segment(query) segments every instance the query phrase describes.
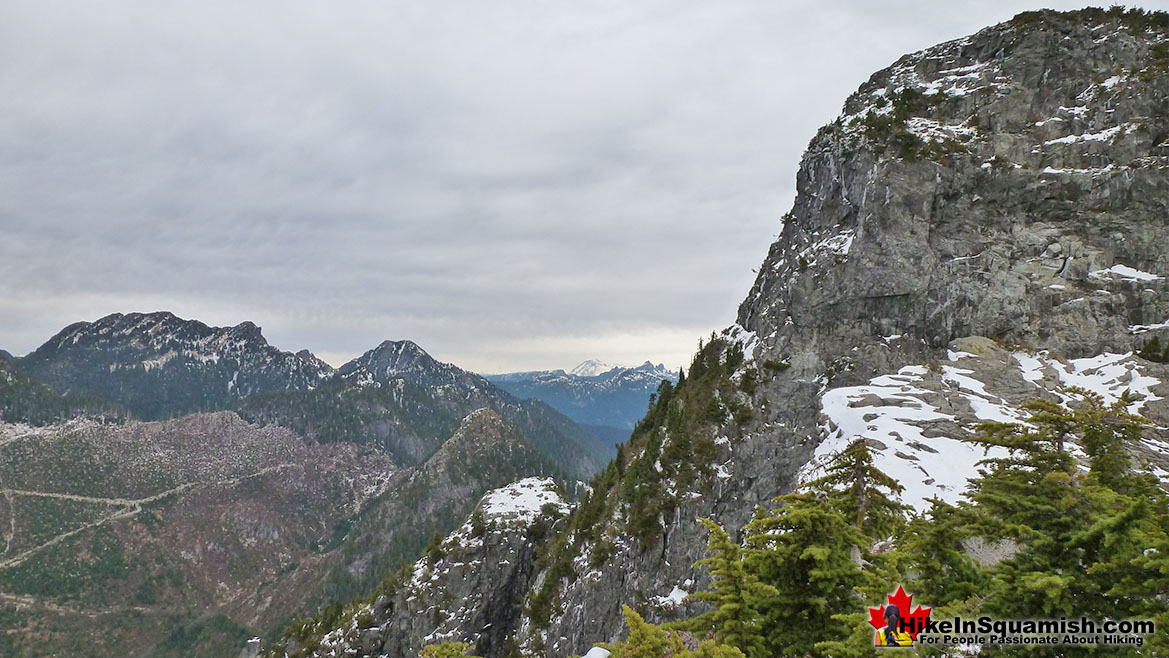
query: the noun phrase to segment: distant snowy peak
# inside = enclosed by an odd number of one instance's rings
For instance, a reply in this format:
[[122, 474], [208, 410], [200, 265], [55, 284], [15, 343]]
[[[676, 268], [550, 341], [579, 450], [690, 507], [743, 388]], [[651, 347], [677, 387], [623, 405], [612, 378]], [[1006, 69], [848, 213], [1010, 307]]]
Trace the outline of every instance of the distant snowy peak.
[[569, 371], [570, 374], [582, 377], [594, 377], [602, 375], [620, 367], [611, 365], [594, 359], [589, 359], [576, 366]]
[[522, 399], [533, 398], [543, 401], [578, 423], [629, 430], [644, 416], [649, 397], [657, 390], [663, 380], [676, 381], [678, 374], [648, 360], [638, 367], [613, 366], [597, 360], [588, 360], [567, 372], [561, 370], [535, 371], [487, 375], [486, 379]]
[[[646, 374], [656, 378], [672, 379], [677, 377], [675, 373], [665, 368], [664, 364], [655, 364], [648, 360], [638, 366], [632, 367], [608, 364], [598, 360], [589, 359], [570, 370], [568, 374], [580, 377], [608, 379], [620, 376], [626, 373], [637, 373]], [[559, 371], [546, 371], [550, 373], [563, 373]]]

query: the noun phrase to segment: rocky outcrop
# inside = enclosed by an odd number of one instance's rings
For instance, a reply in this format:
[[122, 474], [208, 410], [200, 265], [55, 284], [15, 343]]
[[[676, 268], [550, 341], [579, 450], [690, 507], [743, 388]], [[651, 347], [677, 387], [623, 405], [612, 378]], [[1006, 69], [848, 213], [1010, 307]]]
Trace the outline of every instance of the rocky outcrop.
[[[475, 655], [505, 655], [516, 648], [514, 632], [520, 622], [528, 588], [532, 578], [538, 543], [549, 535], [569, 508], [551, 479], [527, 478], [485, 494], [466, 523], [438, 544], [429, 548], [427, 555], [386, 583], [370, 603], [356, 605], [346, 610], [336, 628], [320, 637], [309, 638], [315, 655], [344, 656], [417, 655], [423, 645], [447, 641], [464, 641], [475, 645]], [[274, 647], [273, 654], [298, 653], [308, 648], [294, 641]]]
[[[676, 493], [672, 515], [662, 519], [662, 541], [649, 552], [628, 537], [619, 515], [609, 522], [618, 538], [615, 553], [600, 568], [587, 568], [595, 547], [582, 548], [575, 576], [561, 580], [559, 607], [546, 632], [534, 628], [526, 643], [559, 657], [621, 634], [620, 603], [637, 604], [654, 619], [669, 619], [684, 611], [669, 594], [703, 586], [706, 576], [691, 565], [704, 556], [706, 536], [695, 519], [710, 516], [732, 529], [743, 526], [754, 507], [794, 488], [839, 441], [861, 436], [883, 442], [882, 465], [919, 488], [958, 495], [963, 484], [954, 472], [969, 472], [980, 455], [945, 453], [969, 427], [995, 411], [1018, 418], [1017, 403], [1087, 379], [1113, 394], [1140, 382], [1147, 396], [1140, 412], [1157, 419], [1168, 416], [1163, 398], [1169, 398], [1164, 367], [1130, 356], [1169, 322], [1169, 175], [1169, 80], [1163, 59], [1169, 23], [1132, 14], [1040, 12], [905, 57], [876, 74], [846, 101], [843, 113], [811, 141], [797, 177], [797, 198], [725, 340], [744, 345], [747, 357], [733, 378], [752, 370], [761, 382], [746, 398], [758, 414], [745, 423], [724, 422], [707, 430], [721, 442], [718, 473], [703, 486]], [[1166, 436], [1154, 430], [1149, 443], [1132, 448], [1165, 470]], [[1109, 353], [1099, 363], [1074, 360]], [[963, 345], [983, 355], [962, 358]]]
[[362, 592], [377, 584], [384, 575], [419, 553], [436, 532], [448, 532], [461, 524], [483, 493], [527, 476], [556, 476], [563, 480], [560, 469], [537, 452], [518, 429], [488, 407], [467, 414], [458, 428], [439, 450], [422, 464], [400, 472], [387, 486], [387, 492], [369, 505], [349, 533], [341, 552], [349, 574], [367, 587]]

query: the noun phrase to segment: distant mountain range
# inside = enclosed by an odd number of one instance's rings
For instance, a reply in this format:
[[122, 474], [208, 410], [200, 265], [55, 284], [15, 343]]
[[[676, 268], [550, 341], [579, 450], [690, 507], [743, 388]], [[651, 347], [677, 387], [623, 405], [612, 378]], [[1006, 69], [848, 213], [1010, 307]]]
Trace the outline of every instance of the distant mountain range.
[[216, 328], [166, 312], [112, 314], [93, 322], [72, 323], [31, 354], [11, 361], [32, 379], [74, 400], [105, 400], [140, 420], [159, 420], [196, 412], [235, 410], [248, 421], [286, 426], [319, 441], [346, 441], [377, 446], [403, 465], [421, 464], [475, 410], [487, 406], [518, 427], [541, 453], [566, 468], [566, 474], [582, 478], [597, 470], [610, 453], [609, 445], [540, 401], [517, 398], [478, 375], [437, 361], [412, 341], [387, 341], [336, 370], [304, 349], [296, 354], [271, 347], [256, 324], [245, 322], [233, 327]]
[[635, 424], [644, 416], [651, 396], [664, 380], [676, 383], [679, 373], [667, 369], [661, 364], [654, 364], [648, 361], [637, 367], [612, 366], [596, 360], [588, 360], [567, 372], [562, 369], [485, 375], [484, 378], [519, 398], [534, 398], [542, 401], [578, 423], [586, 426], [609, 447], [626, 440]]
[[[614, 435], [581, 425], [532, 395], [517, 396], [483, 377], [436, 360], [412, 341], [386, 341], [336, 370], [307, 351], [289, 353], [271, 346], [252, 322], [221, 328], [159, 312], [119, 314], [68, 326], [31, 354], [18, 358], [0, 352], [0, 528], [0, 616], [8, 628], [54, 630], [0, 635], [0, 655], [184, 656], [218, 655], [253, 634], [271, 634], [296, 614], [312, 613], [315, 605], [365, 592], [405, 561], [415, 559], [435, 534], [452, 531], [486, 491], [528, 476], [550, 476], [571, 493], [612, 455]], [[608, 371], [580, 381], [619, 381], [621, 371]], [[96, 629], [89, 621], [100, 614], [104, 622]], [[647, 371], [624, 378], [654, 378]]]

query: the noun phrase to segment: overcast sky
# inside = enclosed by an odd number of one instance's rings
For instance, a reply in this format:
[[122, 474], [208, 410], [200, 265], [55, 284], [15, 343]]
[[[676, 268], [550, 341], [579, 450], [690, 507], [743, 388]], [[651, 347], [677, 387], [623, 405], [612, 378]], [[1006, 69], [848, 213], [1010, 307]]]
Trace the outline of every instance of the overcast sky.
[[483, 372], [569, 367], [589, 357], [627, 365], [650, 359], [675, 367], [687, 362], [700, 336], [729, 325], [793, 199], [795, 173], [802, 150], [818, 126], [835, 118], [848, 92], [902, 54], [967, 34], [1038, 5], [1021, 2], [779, 2], [589, 1], [261, 2], [57, 2], [1, 0], [0, 10], [0, 349], [27, 354], [68, 323], [118, 312], [168, 310], [218, 326], [254, 320], [282, 350], [310, 349], [336, 365], [388, 339], [410, 338], [444, 361]]

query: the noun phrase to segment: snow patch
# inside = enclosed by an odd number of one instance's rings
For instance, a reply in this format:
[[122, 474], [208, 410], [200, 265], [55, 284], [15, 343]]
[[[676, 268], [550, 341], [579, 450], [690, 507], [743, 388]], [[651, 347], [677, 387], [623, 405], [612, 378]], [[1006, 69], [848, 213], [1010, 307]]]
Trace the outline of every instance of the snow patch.
[[1164, 277], [1159, 275], [1148, 273], [1122, 264], [1118, 264], [1106, 269], [1091, 271], [1090, 276], [1098, 278], [1104, 278], [1115, 277], [1132, 281], [1152, 281], [1164, 279]]
[[1138, 124], [1132, 123], [1128, 123], [1103, 130], [1099, 132], [1068, 135], [1064, 137], [1045, 141], [1043, 145], [1064, 144], [1072, 144], [1080, 142], [1111, 142], [1113, 138], [1120, 134], [1126, 133], [1138, 127]]
[[1164, 321], [1166, 322], [1148, 325], [1131, 325], [1129, 328], [1130, 333], [1135, 335], [1145, 333], [1149, 331], [1160, 329], [1169, 328], [1169, 320]]
[[926, 437], [921, 424], [938, 421], [956, 421], [955, 417], [941, 412], [921, 398], [931, 393], [917, 385], [928, 370], [919, 366], [906, 366], [896, 374], [873, 378], [868, 385], [837, 388], [825, 392], [821, 399], [821, 411], [827, 419], [825, 427], [828, 436], [816, 447], [813, 460], [801, 471], [801, 481], [813, 480], [819, 470], [830, 463], [833, 457], [859, 438], [868, 440], [873, 451], [875, 465], [906, 488], [900, 496], [902, 501], [915, 507], [923, 507], [934, 495], [954, 505], [968, 486], [968, 480], [977, 476], [976, 462], [985, 457], [982, 449], [959, 440], [938, 436]]
[[906, 120], [906, 126], [910, 132], [926, 142], [943, 142], [955, 140], [966, 141], [977, 136], [979, 132], [975, 129], [964, 125], [943, 124], [935, 120], [918, 117], [914, 117]]
[[541, 508], [547, 505], [552, 505], [561, 513], [567, 513], [569, 506], [558, 492], [555, 483], [551, 478], [541, 477], [529, 477], [492, 491], [485, 495], [480, 504], [485, 517], [498, 520], [515, 521], [531, 524], [539, 517]]
[[669, 594], [654, 597], [655, 602], [660, 606], [667, 607], [676, 607], [681, 605], [689, 592], [675, 585]]

